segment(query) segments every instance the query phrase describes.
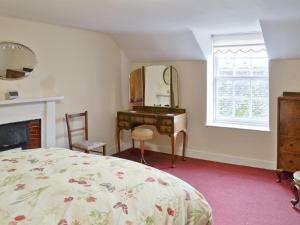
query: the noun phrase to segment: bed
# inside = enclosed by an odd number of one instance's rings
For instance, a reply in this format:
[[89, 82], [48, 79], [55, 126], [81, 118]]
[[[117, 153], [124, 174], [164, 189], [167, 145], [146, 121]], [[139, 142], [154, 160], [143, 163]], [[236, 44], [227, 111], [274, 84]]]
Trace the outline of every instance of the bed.
[[131, 161], [113, 157], [88, 154], [59, 148], [23, 150], [11, 150], [0, 153], [0, 225], [7, 225], [138, 225], [163, 225], [167, 224], [178, 225], [188, 224], [193, 225], [211, 225], [211, 208], [201, 193], [185, 182], [165, 172]]

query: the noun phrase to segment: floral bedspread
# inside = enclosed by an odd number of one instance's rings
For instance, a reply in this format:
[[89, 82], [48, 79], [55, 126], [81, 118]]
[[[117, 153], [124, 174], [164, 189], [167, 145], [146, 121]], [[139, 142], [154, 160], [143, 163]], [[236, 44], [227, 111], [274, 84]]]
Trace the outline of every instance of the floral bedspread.
[[182, 225], [187, 224], [194, 225], [204, 225], [211, 224], [211, 211], [210, 207], [202, 195], [190, 185], [179, 179], [165, 172], [134, 162], [113, 157], [106, 157], [78, 152], [65, 149], [53, 148], [51, 149], [23, 150], [13, 150], [0, 153], [0, 225], [7, 225], [142, 225]]

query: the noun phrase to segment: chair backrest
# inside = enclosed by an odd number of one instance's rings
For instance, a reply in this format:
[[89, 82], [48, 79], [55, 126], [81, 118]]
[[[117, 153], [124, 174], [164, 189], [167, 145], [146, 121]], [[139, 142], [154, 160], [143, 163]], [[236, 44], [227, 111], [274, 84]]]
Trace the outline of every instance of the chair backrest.
[[[68, 134], [69, 146], [71, 150], [72, 148], [72, 134], [73, 132], [84, 131], [84, 134], [85, 140], [88, 140], [88, 112], [86, 111], [82, 113], [69, 114], [65, 114], [66, 121], [67, 125], [67, 130]], [[71, 129], [71, 125], [72, 119], [77, 118], [79, 117], [84, 117], [84, 127], [81, 128]]]

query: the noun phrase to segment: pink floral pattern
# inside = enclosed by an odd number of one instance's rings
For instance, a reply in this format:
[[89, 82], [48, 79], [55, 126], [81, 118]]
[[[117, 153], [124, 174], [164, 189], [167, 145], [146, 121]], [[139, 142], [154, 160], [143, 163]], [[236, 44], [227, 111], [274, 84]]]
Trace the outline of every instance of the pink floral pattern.
[[25, 184], [17, 184], [15, 190], [16, 191], [23, 190], [25, 188]]
[[86, 197], [86, 201], [90, 203], [92, 202], [96, 202], [97, 198], [91, 196], [87, 198]]
[[128, 214], [128, 206], [127, 205], [122, 203], [123, 202], [119, 202], [117, 203], [112, 207], [115, 208], [121, 208], [124, 213], [127, 214]]
[[17, 221], [21, 221], [26, 219], [27, 218], [23, 215], [19, 215], [14, 218], [16, 222]]
[[53, 148], [48, 150], [44, 149], [21, 151], [14, 150], [0, 153], [0, 217], [1, 225], [25, 225], [29, 224], [58, 225], [68, 225], [115, 224], [117, 220], [119, 224], [129, 225], [142, 224], [158, 225], [162, 224], [179, 225], [185, 224], [192, 225], [211, 225], [211, 210], [209, 205], [201, 194], [187, 183], [169, 174], [141, 164], [109, 156], [104, 157], [97, 155], [87, 154], [64, 149]]
[[64, 199], [64, 203], [67, 203], [73, 201], [74, 198], [72, 197], [65, 197]]

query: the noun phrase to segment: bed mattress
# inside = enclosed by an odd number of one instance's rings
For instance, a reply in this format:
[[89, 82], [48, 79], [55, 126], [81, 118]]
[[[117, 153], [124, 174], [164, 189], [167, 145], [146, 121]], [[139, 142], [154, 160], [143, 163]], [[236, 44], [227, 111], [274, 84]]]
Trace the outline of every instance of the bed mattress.
[[193, 225], [206, 225], [211, 224], [211, 208], [201, 193], [185, 182], [165, 172], [131, 161], [113, 157], [88, 154], [59, 148], [23, 150], [13, 150], [0, 153], [0, 225], [7, 225], [138, 225], [162, 225], [166, 224], [182, 225], [186, 224]]

